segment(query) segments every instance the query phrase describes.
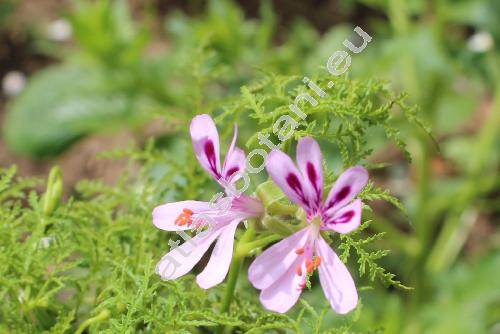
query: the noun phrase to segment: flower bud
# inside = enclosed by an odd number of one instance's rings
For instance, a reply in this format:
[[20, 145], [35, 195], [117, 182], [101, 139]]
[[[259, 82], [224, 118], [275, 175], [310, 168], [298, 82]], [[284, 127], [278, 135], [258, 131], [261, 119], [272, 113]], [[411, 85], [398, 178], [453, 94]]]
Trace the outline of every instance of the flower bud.
[[42, 199], [43, 203], [43, 212], [46, 216], [50, 216], [59, 204], [61, 199], [63, 188], [63, 184], [61, 172], [60, 167], [56, 166], [51, 169], [49, 175], [47, 185], [47, 189]]
[[291, 226], [289, 222], [287, 222], [283, 221], [278, 218], [266, 215], [263, 219], [262, 222], [265, 227], [270, 231], [273, 233], [283, 236], [288, 236], [294, 233], [294, 231]]
[[267, 208], [274, 203], [285, 197], [285, 196], [281, 190], [276, 184], [271, 181], [266, 181], [258, 186], [256, 190], [256, 195], [258, 196], [265, 208]]

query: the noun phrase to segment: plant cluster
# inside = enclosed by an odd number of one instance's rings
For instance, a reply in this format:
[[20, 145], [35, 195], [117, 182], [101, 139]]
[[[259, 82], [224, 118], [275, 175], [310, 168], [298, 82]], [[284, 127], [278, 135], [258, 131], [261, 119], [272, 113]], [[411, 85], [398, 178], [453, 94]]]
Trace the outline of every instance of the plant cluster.
[[[61, 61], [33, 75], [23, 93], [10, 102], [3, 132], [8, 144], [17, 152], [39, 157], [57, 154], [85, 135], [127, 127], [137, 131], [150, 122], [166, 124], [167, 132], [124, 149], [102, 153], [102, 159], [127, 158], [130, 165], [115, 185], [83, 179], [69, 196], [63, 199], [61, 173], [55, 167], [42, 191], [43, 180], [16, 176], [14, 167], [0, 171], [0, 332], [18, 333], [35, 332], [58, 333], [136, 332], [199, 333], [226, 331], [256, 333], [485, 333], [498, 323], [499, 297], [496, 280], [500, 257], [490, 249], [498, 233], [483, 224], [480, 252], [474, 253], [467, 241], [482, 221], [498, 217], [498, 137], [500, 121], [499, 56], [494, 45], [477, 52], [468, 45], [470, 31], [486, 31], [497, 44], [499, 40], [496, 1], [340, 1], [347, 9], [361, 5], [378, 13], [366, 28], [376, 40], [365, 53], [354, 56], [351, 73], [334, 78], [334, 86], [316, 106], [301, 104], [307, 119], [299, 120], [293, 136], [280, 143], [273, 127], [297, 95], [308, 91], [301, 78], [305, 75], [324, 88], [331, 79], [320, 66], [353, 29], [340, 24], [321, 35], [304, 21], [298, 21], [277, 41], [277, 18], [268, 2], [263, 2], [259, 20], [245, 18], [241, 9], [229, 1], [210, 1], [206, 12], [195, 18], [177, 13], [168, 18], [159, 38], [169, 37], [169, 50], [149, 53], [155, 37], [146, 21], [132, 20], [125, 1], [77, 2], [68, 17], [74, 30], [75, 47], [62, 47], [44, 42], [39, 47]], [[160, 281], [154, 267], [169, 248], [169, 240], [185, 242], [176, 234], [156, 230], [151, 221], [151, 212], [156, 205], [188, 199], [207, 200], [220, 189], [197, 163], [187, 130], [192, 117], [206, 112], [216, 120], [222, 143], [229, 143], [234, 123], [239, 124], [239, 146], [248, 151], [263, 147], [258, 134], [264, 134], [284, 152], [292, 157], [298, 140], [312, 136], [322, 147], [327, 188], [349, 167], [362, 164], [374, 177], [358, 196], [363, 202], [363, 223], [357, 231], [328, 240], [349, 269], [358, 287], [360, 302], [355, 311], [342, 317], [333, 313], [314, 276], [298, 305], [286, 314], [269, 313], [260, 305], [256, 291], [244, 276], [206, 291], [198, 288], [192, 273], [174, 281]], [[273, 216], [280, 224], [268, 224], [268, 243], [242, 250], [248, 257], [242, 261], [243, 272], [271, 244], [292, 234], [302, 221], [295, 211]], [[252, 175], [248, 194], [257, 194], [271, 208], [287, 209], [291, 202], [261, 173]], [[461, 126], [477, 113], [484, 118], [481, 123], [472, 118], [472, 130]], [[199, 274], [209, 259], [205, 256], [192, 271]], [[234, 299], [224, 297], [235, 282]], [[235, 239], [241, 240], [245, 228], [239, 228]], [[411, 151], [414, 165], [408, 168]], [[9, 0], [4, 7], [15, 8]], [[429, 124], [436, 138], [430, 136]]]
[[[214, 328], [225, 325], [253, 332], [275, 328], [307, 331], [308, 323], [318, 330], [329, 306], [323, 305], [320, 315], [305, 300], [293, 315], [271, 315], [259, 306], [258, 302], [248, 289], [238, 289], [229, 314], [220, 312], [222, 293], [217, 289], [206, 292], [193, 286], [193, 280], [188, 278], [173, 282], [161, 282], [154, 272], [154, 265], [168, 246], [168, 238], [179, 238], [175, 234], [167, 235], [158, 232], [151, 224], [151, 209], [159, 203], [184, 198], [206, 198], [216, 191], [191, 155], [189, 140], [181, 138], [175, 141], [166, 138], [162, 145], [152, 140], [144, 149], [133, 148], [107, 153], [107, 158], [129, 156], [132, 166], [138, 161], [142, 166], [138, 175], [126, 173], [116, 186], [107, 186], [98, 181], [82, 181], [73, 196], [66, 201], [60, 201], [60, 177], [56, 171], [50, 179], [47, 190], [41, 198], [33, 189], [35, 180], [14, 179], [14, 169], [2, 173], [2, 295], [4, 299], [1, 316], [4, 330], [64, 332], [68, 330], [151, 331], [191, 331], [195, 328]], [[344, 78], [337, 85], [342, 93], [325, 101], [332, 106], [303, 107], [312, 122], [297, 129], [297, 137], [311, 135], [326, 142], [343, 142], [345, 155], [340, 154], [337, 161], [340, 166], [343, 156], [347, 166], [358, 163], [367, 150], [362, 148], [368, 129], [388, 127], [395, 104], [383, 94], [389, 94], [382, 84], [362, 83]], [[258, 128], [268, 132], [279, 113], [264, 113], [261, 108], [271, 108], [279, 102], [290, 103], [297, 87], [286, 89], [293, 82], [287, 77], [270, 76], [259, 79], [260, 85], [249, 84], [238, 97], [209, 111], [217, 116], [219, 124], [229, 124], [236, 120], [243, 124], [242, 133]], [[360, 267], [360, 275], [368, 274], [368, 282], [378, 279], [387, 284], [401, 285], [375, 262], [387, 252], [371, 249], [370, 242], [376, 238], [364, 232], [337, 241], [345, 260], [352, 247]], [[398, 201], [370, 184], [360, 195], [364, 200], [390, 199], [394, 204]], [[339, 174], [328, 170], [327, 185]], [[255, 186], [261, 175], [256, 175], [251, 182]], [[296, 139], [283, 144], [284, 150]], [[349, 328], [349, 321], [338, 328]], [[358, 312], [348, 318], [357, 318]]]

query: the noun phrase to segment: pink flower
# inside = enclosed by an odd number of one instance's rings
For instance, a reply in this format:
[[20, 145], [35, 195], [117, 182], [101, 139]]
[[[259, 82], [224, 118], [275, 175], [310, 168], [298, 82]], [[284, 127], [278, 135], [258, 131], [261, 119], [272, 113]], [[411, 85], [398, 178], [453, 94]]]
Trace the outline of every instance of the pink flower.
[[350, 168], [339, 177], [329, 193], [325, 201], [323, 201], [323, 183], [322, 156], [318, 143], [310, 137], [299, 139], [297, 147], [297, 156], [298, 170], [289, 156], [278, 150], [270, 152], [266, 168], [271, 177], [287, 196], [292, 201], [301, 206], [307, 212], [308, 226], [264, 251], [249, 267], [249, 278], [254, 287], [261, 290], [260, 300], [267, 309], [282, 313], [286, 312], [295, 304], [306, 284], [309, 275], [318, 269], [321, 286], [333, 309], [338, 313], [344, 314], [354, 309], [357, 304], [358, 296], [353, 279], [343, 263], [321, 236], [320, 231], [331, 230], [341, 233], [348, 233], [356, 229], [361, 221], [362, 201], [354, 198], [368, 182], [368, 172], [362, 167], [358, 166]]
[[[203, 288], [207, 289], [221, 283], [227, 275], [232, 256], [235, 231], [239, 223], [247, 218], [260, 216], [264, 209], [259, 200], [245, 195], [240, 195], [236, 197], [231, 197], [225, 208], [218, 207], [212, 203], [190, 200], [164, 204], [157, 207], [153, 210], [153, 224], [160, 229], [170, 231], [176, 231], [187, 241], [167, 253], [157, 265], [157, 272], [163, 279], [172, 280], [188, 273], [201, 258], [213, 242], [218, 239], [210, 259], [204, 270], [197, 277], [197, 283]], [[192, 120], [190, 128], [195, 154], [202, 167], [206, 170], [223, 186], [234, 184], [237, 177], [230, 178], [235, 172], [243, 172], [245, 167], [245, 153], [235, 146], [237, 134], [236, 126], [234, 136], [222, 167], [220, 163], [219, 150], [219, 136], [215, 125], [210, 115], [198, 115]], [[196, 230], [200, 233], [191, 239], [183, 230]]]

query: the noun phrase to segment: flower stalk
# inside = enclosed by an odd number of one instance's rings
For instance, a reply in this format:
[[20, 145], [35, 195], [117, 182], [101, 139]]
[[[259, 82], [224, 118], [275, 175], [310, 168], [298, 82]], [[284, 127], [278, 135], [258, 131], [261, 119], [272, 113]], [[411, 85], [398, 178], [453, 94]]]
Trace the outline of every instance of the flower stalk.
[[222, 302], [221, 312], [225, 313], [229, 311], [230, 304], [233, 298], [236, 285], [239, 274], [241, 270], [242, 261], [247, 253], [243, 252], [241, 249], [243, 245], [251, 240], [255, 237], [255, 230], [253, 226], [249, 226], [249, 227], [243, 235], [236, 247], [234, 256], [233, 257], [229, 274], [228, 275], [228, 281]]
[[78, 328], [75, 333], [77, 334], [81, 334], [88, 327], [93, 324], [101, 322], [106, 320], [111, 316], [111, 312], [107, 309], [105, 309], [95, 316], [84, 321]]

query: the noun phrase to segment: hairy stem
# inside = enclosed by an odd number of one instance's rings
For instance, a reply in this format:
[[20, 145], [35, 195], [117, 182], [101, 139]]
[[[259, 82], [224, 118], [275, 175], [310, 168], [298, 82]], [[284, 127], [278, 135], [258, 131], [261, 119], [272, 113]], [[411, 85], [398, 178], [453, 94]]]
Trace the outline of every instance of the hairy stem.
[[221, 311], [225, 313], [229, 311], [229, 307], [233, 297], [236, 284], [238, 276], [240, 271], [243, 258], [248, 254], [240, 251], [239, 250], [240, 248], [251, 240], [255, 237], [255, 229], [251, 225], [243, 235], [239, 241], [236, 247], [232, 261], [230, 271], [228, 277], [228, 281], [222, 303]]
[[245, 256], [253, 250], [257, 248], [263, 247], [272, 242], [282, 239], [282, 237], [281, 236], [276, 234], [272, 234], [261, 239], [250, 242], [243, 244], [240, 243], [237, 248], [236, 253], [236, 257], [243, 257]]
[[226, 314], [229, 310], [230, 304], [233, 298], [236, 285], [237, 281], [241, 268], [242, 262], [242, 258], [238, 256], [234, 256], [232, 260], [231, 267], [229, 272], [228, 279], [222, 302], [221, 311]]
[[[237, 281], [242, 265], [244, 257], [247, 253], [239, 251], [242, 245], [252, 240], [255, 236], [255, 228], [251, 225], [246, 231], [241, 238], [238, 243], [235, 249], [233, 258], [231, 264], [230, 270], [228, 275], [228, 279], [226, 287], [222, 301], [221, 312], [226, 313], [230, 310], [230, 305], [233, 299]], [[215, 331], [215, 333], [219, 334], [224, 332], [224, 326], [219, 326]]]

